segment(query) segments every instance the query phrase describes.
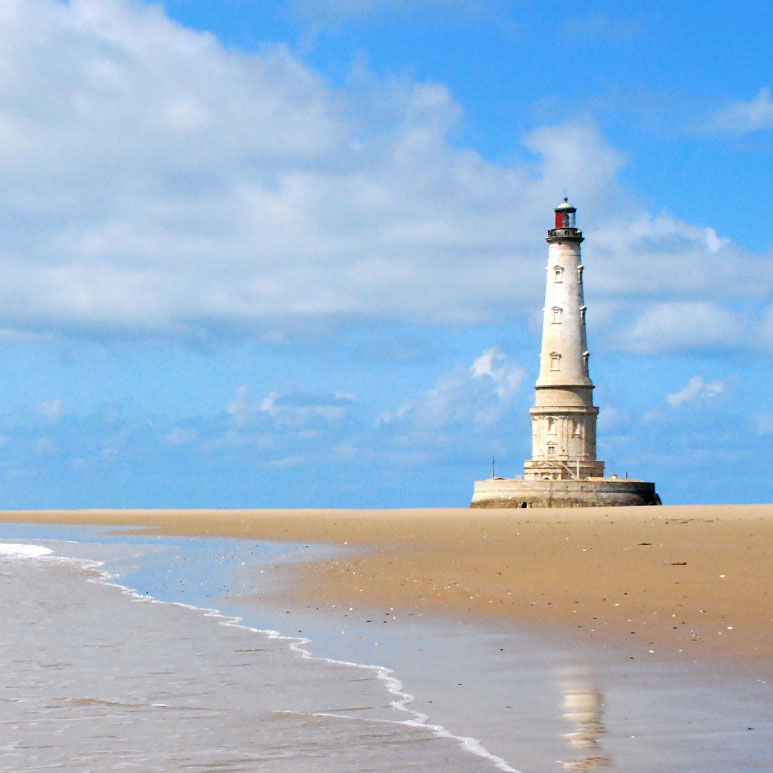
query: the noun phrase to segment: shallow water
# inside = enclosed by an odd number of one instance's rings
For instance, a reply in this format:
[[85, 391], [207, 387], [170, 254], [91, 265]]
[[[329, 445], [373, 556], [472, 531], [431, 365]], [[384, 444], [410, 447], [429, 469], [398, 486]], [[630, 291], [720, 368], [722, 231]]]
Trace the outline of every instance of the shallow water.
[[[37, 555], [24, 548], [0, 554], [0, 649], [3, 667], [3, 688], [0, 697], [0, 770], [77, 770], [138, 769], [323, 771], [360, 770], [496, 770], [496, 764], [456, 738], [445, 737], [442, 729], [421, 724], [422, 718], [403, 706], [409, 698], [386, 670], [309, 658], [301, 641], [260, 633], [195, 608], [153, 601], [148, 598], [105, 584], [102, 571], [81, 561]], [[180, 581], [180, 573], [166, 571], [173, 563], [195, 563], [195, 550], [186, 556], [138, 540], [114, 545], [48, 543], [60, 555], [100, 554], [132, 575], [146, 585]], [[199, 601], [218, 583], [230, 579], [231, 570], [207, 572], [200, 564], [195, 570], [205, 587], [189, 593]]]

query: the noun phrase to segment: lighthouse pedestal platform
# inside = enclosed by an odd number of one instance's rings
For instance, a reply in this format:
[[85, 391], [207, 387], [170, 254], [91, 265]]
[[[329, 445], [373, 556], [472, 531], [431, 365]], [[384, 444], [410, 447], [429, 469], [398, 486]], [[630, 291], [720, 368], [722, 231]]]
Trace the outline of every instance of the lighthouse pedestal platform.
[[552, 508], [660, 505], [661, 501], [655, 490], [655, 483], [635, 479], [610, 477], [606, 478], [531, 480], [497, 478], [475, 481], [471, 508]]

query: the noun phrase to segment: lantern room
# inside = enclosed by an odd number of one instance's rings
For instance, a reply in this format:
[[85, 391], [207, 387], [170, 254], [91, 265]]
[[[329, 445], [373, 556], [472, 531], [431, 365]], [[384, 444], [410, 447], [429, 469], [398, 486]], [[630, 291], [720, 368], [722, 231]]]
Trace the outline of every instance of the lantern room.
[[576, 208], [569, 203], [567, 198], [565, 197], [560, 205], [555, 208], [555, 229], [568, 228], [576, 228], [575, 216]]

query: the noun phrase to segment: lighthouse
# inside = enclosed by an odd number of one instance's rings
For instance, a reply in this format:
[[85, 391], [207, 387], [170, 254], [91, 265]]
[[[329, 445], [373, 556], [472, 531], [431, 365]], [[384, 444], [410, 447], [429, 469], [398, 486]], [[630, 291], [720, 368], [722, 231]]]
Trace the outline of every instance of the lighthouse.
[[532, 458], [524, 462], [524, 472], [521, 478], [495, 478], [476, 482], [471, 507], [556, 507], [661, 504], [653, 482], [614, 476], [604, 478], [605, 464], [596, 458], [596, 426], [599, 408], [594, 406], [587, 333], [587, 310], [584, 299], [581, 247], [584, 237], [576, 222], [576, 208], [565, 198], [554, 210], [553, 227], [547, 231], [548, 252], [541, 346], [534, 404], [530, 409], [532, 436]]
[[549, 246], [546, 273], [546, 287], [539, 375], [536, 385], [535, 405], [530, 409], [532, 420], [532, 459], [525, 463], [524, 480], [578, 479], [604, 476], [604, 463], [596, 460], [596, 423], [598, 408], [593, 405], [593, 384], [590, 378], [581, 254], [582, 232], [576, 225], [576, 209], [565, 199], [555, 210], [555, 226], [549, 230], [546, 240]]

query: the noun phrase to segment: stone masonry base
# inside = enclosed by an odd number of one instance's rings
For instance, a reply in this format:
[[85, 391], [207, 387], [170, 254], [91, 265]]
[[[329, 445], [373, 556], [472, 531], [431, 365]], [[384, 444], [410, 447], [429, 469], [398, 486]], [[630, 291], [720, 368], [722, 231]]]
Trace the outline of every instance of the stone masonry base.
[[655, 483], [631, 479], [603, 478], [572, 480], [532, 480], [494, 478], [475, 482], [471, 508], [571, 507], [659, 505], [661, 501], [655, 490]]

